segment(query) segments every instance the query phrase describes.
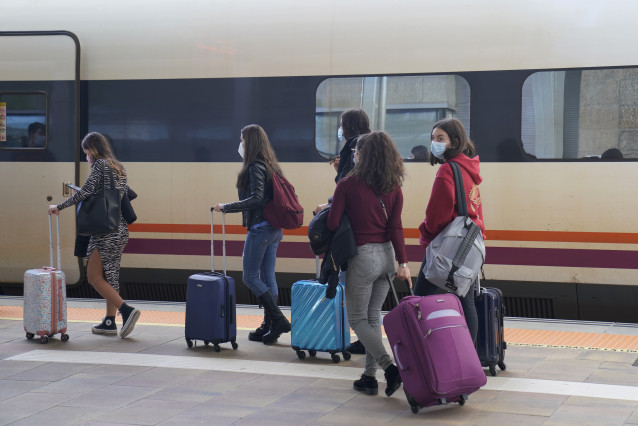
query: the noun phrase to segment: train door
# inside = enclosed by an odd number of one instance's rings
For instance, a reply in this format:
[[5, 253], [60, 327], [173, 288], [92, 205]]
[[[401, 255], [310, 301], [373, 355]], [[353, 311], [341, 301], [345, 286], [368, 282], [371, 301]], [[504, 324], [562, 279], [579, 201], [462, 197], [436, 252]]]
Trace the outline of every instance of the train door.
[[[24, 270], [49, 264], [48, 226], [47, 205], [61, 202], [69, 193], [65, 183], [78, 184], [79, 176], [80, 46], [77, 37], [72, 33], [64, 31], [1, 31], [0, 36], [0, 201], [0, 294], [21, 294]], [[80, 280], [80, 265], [73, 253], [75, 237], [75, 218], [70, 209], [60, 215], [62, 246], [62, 268], [66, 274], [68, 285]]]

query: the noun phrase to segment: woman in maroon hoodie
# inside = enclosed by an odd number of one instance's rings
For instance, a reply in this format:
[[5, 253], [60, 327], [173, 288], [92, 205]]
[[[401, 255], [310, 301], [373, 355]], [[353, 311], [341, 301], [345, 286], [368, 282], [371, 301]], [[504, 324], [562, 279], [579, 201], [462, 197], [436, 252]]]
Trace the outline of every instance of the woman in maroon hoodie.
[[347, 260], [347, 272], [345, 289], [348, 320], [355, 333], [366, 349], [364, 373], [353, 385], [355, 390], [371, 395], [378, 394], [378, 383], [376, 379], [377, 365], [383, 369], [387, 385], [385, 392], [388, 397], [402, 384], [398, 369], [383, 345], [380, 318], [381, 308], [389, 289], [388, 274], [392, 277], [396, 274], [398, 278], [410, 281], [410, 271], [408, 267], [401, 216], [403, 205], [402, 183], [405, 175], [402, 159], [391, 138], [385, 132], [372, 132], [359, 137], [353, 150], [355, 166], [346, 177], [340, 180], [335, 190], [327, 224], [329, 229], [336, 230], [344, 213], [348, 215], [357, 246], [357, 254]]
[[[449, 160], [459, 164], [463, 180], [469, 218], [479, 226], [485, 240], [485, 228], [483, 220], [482, 203], [478, 186], [482, 181], [480, 174], [479, 159], [472, 141], [468, 138], [465, 130], [461, 122], [453, 117], [436, 122], [432, 130], [432, 137], [430, 153], [430, 165], [441, 164], [434, 181], [424, 220], [419, 227], [420, 233], [420, 244], [425, 247], [451, 222], [458, 216], [453, 173]], [[460, 297], [469, 331], [475, 342], [479, 325], [474, 301], [474, 292], [471, 288], [465, 297]], [[414, 294], [422, 296], [435, 294], [443, 291], [426, 279], [423, 272], [426, 262], [424, 257], [415, 285]]]

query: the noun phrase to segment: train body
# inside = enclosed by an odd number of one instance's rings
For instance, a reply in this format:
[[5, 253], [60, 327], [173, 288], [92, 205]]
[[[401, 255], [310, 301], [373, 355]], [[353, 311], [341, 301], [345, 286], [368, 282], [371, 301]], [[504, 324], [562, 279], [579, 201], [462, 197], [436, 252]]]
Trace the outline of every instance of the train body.
[[[306, 210], [304, 228], [285, 232], [278, 253], [277, 271], [283, 298], [294, 280], [314, 276], [315, 262], [305, 235], [313, 208], [333, 194], [335, 172], [327, 160], [338, 152], [337, 129], [339, 112], [351, 107], [363, 107], [372, 119], [372, 127], [388, 131], [407, 160], [412, 145], [428, 145], [431, 124], [442, 117], [457, 116], [465, 123], [481, 157], [481, 194], [487, 231], [486, 283], [503, 288], [512, 315], [536, 317], [638, 322], [638, 237], [636, 215], [638, 201], [631, 193], [638, 172], [638, 67], [633, 42], [637, 36], [638, 5], [623, 0], [598, 1], [397, 1], [229, 1], [161, 2], [4, 0], [0, 43], [0, 287], [5, 294], [20, 294], [23, 271], [48, 261], [46, 205], [63, 201], [67, 183], [82, 184], [90, 171], [78, 143], [87, 131], [99, 131], [110, 137], [117, 155], [127, 168], [130, 186], [140, 195], [133, 205], [138, 216], [122, 261], [121, 287], [132, 297], [160, 300], [182, 298], [188, 274], [210, 268], [210, 205], [238, 199], [234, 181], [241, 165], [237, 150], [241, 127], [255, 122], [265, 128], [285, 171]], [[436, 169], [426, 162], [406, 161], [403, 220], [411, 269], [415, 274], [425, 253], [417, 239]], [[62, 211], [63, 263], [70, 291], [83, 285], [82, 263], [73, 256], [75, 215]], [[239, 215], [226, 215], [228, 270], [240, 280], [244, 229]], [[215, 220], [215, 268], [221, 269], [220, 217]], [[610, 147], [623, 151], [624, 161], [608, 161], [597, 157]], [[238, 294], [240, 304], [254, 302], [244, 288]], [[35, 122], [44, 126], [39, 138], [30, 130]]]

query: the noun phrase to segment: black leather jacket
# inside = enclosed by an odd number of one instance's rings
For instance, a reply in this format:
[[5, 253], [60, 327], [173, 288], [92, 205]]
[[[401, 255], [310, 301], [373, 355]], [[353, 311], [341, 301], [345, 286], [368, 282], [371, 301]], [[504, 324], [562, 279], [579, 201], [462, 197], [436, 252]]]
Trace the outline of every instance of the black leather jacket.
[[248, 166], [249, 188], [242, 188], [238, 190], [239, 201], [225, 204], [223, 209], [225, 213], [242, 212], [242, 225], [247, 228], [264, 221], [263, 214], [263, 207], [266, 202], [271, 200], [273, 196], [272, 181], [272, 177], [268, 177], [266, 166], [262, 161], [253, 161]]

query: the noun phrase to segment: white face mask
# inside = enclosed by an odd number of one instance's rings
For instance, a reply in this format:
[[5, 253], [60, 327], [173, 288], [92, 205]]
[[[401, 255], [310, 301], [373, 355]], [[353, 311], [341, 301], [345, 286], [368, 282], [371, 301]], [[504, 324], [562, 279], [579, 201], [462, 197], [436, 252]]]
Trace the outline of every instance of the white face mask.
[[241, 141], [238, 148], [238, 152], [242, 159], [244, 158], [245, 152], [244, 146], [242, 142]]
[[430, 150], [433, 155], [438, 158], [443, 160], [444, 158], [444, 153], [446, 149], [446, 143], [442, 142], [438, 142], [432, 141], [431, 144]]
[[341, 127], [338, 129], [338, 133], [337, 135], [339, 142], [343, 142], [344, 138], [343, 133], [343, 131]]

